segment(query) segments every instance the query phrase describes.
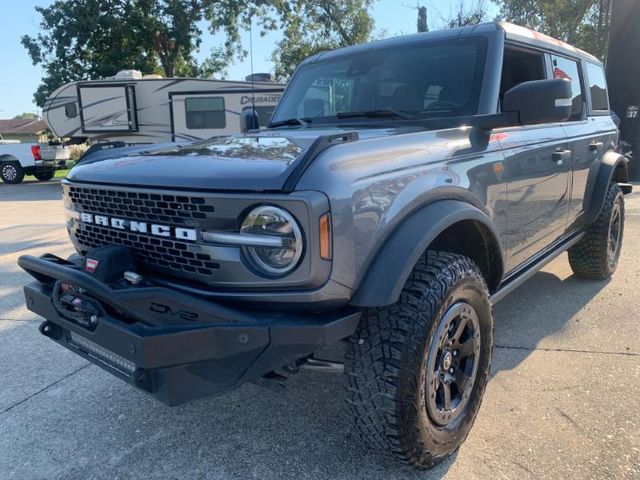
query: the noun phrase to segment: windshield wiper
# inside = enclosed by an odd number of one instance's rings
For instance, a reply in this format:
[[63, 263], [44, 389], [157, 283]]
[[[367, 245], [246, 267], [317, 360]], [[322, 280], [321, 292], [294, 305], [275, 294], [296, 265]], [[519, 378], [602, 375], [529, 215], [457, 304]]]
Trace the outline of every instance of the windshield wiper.
[[281, 126], [290, 125], [307, 127], [312, 121], [312, 119], [308, 117], [301, 118], [291, 118], [274, 122], [268, 124], [268, 127], [271, 128]]
[[411, 120], [416, 118], [415, 116], [405, 111], [401, 111], [392, 109], [380, 109], [378, 110], [363, 111], [347, 112], [340, 112], [336, 114], [337, 119], [338, 118], [365, 117], [365, 118], [380, 117], [388, 117], [399, 118], [407, 120]]

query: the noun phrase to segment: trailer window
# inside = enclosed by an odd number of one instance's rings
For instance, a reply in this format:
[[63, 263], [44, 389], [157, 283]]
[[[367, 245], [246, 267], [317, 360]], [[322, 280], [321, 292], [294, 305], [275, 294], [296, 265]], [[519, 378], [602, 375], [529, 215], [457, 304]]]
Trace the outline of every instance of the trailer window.
[[581, 84], [579, 70], [577, 62], [563, 57], [552, 55], [553, 77], [557, 79], [565, 79], [571, 81], [572, 95], [572, 111], [569, 121], [576, 121], [582, 119], [584, 97]]
[[591, 102], [592, 110], [597, 111], [608, 111], [609, 107], [605, 76], [602, 67], [591, 63], [587, 63], [587, 71], [589, 83]]
[[65, 105], [65, 113], [67, 118], [73, 118], [77, 117], [78, 114], [77, 107], [75, 102], [70, 102], [66, 104]]
[[225, 103], [223, 97], [191, 97], [185, 99], [185, 107], [186, 125], [188, 129], [217, 129], [226, 127]]

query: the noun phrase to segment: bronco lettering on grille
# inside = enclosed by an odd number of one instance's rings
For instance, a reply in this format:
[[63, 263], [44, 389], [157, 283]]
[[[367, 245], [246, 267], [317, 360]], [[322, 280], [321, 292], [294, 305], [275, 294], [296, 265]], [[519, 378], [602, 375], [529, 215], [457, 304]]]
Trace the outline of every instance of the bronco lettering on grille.
[[173, 227], [165, 225], [153, 224], [131, 220], [123, 219], [85, 212], [77, 212], [72, 210], [68, 210], [69, 214], [77, 220], [83, 223], [99, 225], [115, 229], [147, 234], [163, 237], [167, 237], [185, 241], [197, 241], [197, 232], [195, 229], [179, 227]]

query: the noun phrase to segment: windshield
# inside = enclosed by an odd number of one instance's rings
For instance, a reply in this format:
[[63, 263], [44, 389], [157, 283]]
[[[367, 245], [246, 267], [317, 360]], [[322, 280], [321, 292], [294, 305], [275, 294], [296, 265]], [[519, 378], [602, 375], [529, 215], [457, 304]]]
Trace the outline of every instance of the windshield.
[[446, 43], [421, 44], [400, 48], [372, 48], [356, 54], [315, 62], [302, 66], [294, 76], [272, 118], [272, 124], [293, 119], [302, 119], [306, 123], [340, 122], [344, 123], [362, 121], [359, 115], [369, 112], [386, 113], [397, 118], [422, 118], [472, 115], [476, 112], [485, 59], [485, 45], [481, 38], [458, 41], [453, 40]]

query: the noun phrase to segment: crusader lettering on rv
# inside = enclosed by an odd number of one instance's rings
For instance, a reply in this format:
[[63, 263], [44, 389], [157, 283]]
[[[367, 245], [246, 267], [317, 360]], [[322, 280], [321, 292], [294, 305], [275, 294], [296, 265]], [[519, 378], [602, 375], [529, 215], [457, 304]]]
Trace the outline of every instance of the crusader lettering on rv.
[[84, 212], [77, 212], [73, 210], [67, 210], [71, 217], [83, 223], [92, 224], [108, 227], [121, 230], [126, 230], [135, 233], [149, 234], [162, 237], [168, 237], [180, 240], [189, 241], [197, 241], [197, 233], [195, 229], [168, 226], [118, 218]]
[[253, 98], [254, 103], [276, 103], [280, 101], [281, 95], [267, 95], [265, 96], [257, 96], [253, 97], [249, 96], [241, 96], [241, 106], [251, 102]]

